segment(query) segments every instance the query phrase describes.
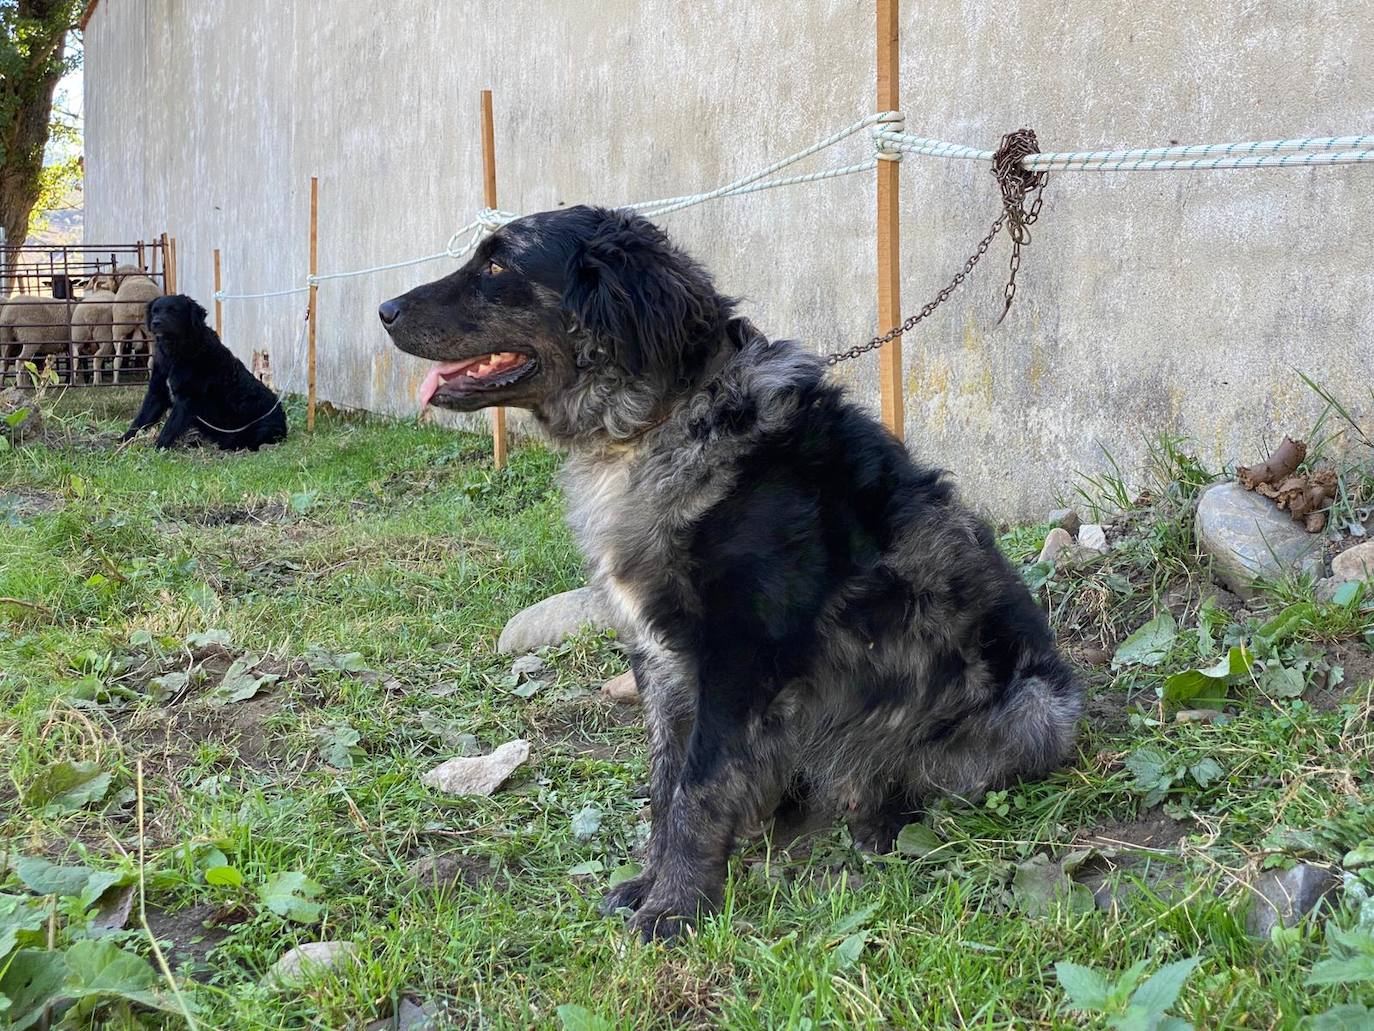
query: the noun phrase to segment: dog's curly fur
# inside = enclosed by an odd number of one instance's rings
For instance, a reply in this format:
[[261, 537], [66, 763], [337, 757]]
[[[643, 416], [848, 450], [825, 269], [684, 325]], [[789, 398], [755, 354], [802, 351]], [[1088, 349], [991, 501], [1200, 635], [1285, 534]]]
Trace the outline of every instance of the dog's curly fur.
[[464, 411], [501, 403], [525, 406], [572, 455], [564, 470], [570, 521], [597, 581], [622, 611], [651, 742], [653, 824], [644, 873], [612, 890], [604, 908], [632, 910], [631, 924], [646, 937], [672, 937], [720, 898], [733, 838], [755, 822], [785, 811], [844, 815], [861, 845], [884, 850], [926, 799], [943, 794], [970, 797], [1019, 777], [1044, 775], [1068, 757], [1082, 705], [1081, 690], [1057, 652], [1045, 618], [982, 522], [960, 505], [943, 473], [914, 463], [900, 443], [845, 397], [816, 356], [793, 342], [767, 340], [716, 291], [708, 275], [649, 222], [629, 213], [578, 207], [526, 217], [493, 235], [463, 269], [382, 305], [381, 316], [398, 347], [431, 359], [462, 360], [506, 351], [524, 362], [495, 386], [454, 372], [431, 402]]
[[262, 445], [278, 442], [287, 435], [286, 417], [276, 396], [247, 370], [206, 323], [206, 311], [186, 294], [157, 298], [147, 305], [146, 327], [155, 340], [148, 385], [142, 407], [121, 440], [128, 440], [171, 410], [156, 440], [156, 447], [169, 448], [189, 430], [195, 429], [201, 437], [226, 450], [258, 450]]

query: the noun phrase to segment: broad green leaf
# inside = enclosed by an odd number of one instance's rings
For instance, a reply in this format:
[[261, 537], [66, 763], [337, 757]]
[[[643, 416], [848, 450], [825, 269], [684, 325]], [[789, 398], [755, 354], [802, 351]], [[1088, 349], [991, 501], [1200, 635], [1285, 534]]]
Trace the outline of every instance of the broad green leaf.
[[1363, 583], [1359, 581], [1347, 581], [1337, 588], [1332, 597], [1332, 602], [1336, 605], [1343, 607], [1351, 607], [1357, 603], [1363, 592]]
[[614, 1031], [614, 1023], [594, 1013], [583, 1006], [572, 1004], [565, 1004], [557, 1007], [556, 1011], [564, 1031]]
[[3, 960], [22, 940], [28, 944], [31, 937], [41, 941], [40, 931], [47, 919], [47, 909], [42, 900], [32, 899], [22, 896], [5, 894], [0, 896], [0, 968], [3, 968]]
[[614, 887], [639, 875], [642, 871], [642, 865], [633, 861], [629, 861], [618, 866], [611, 872], [608, 882], [610, 887]]
[[1306, 686], [1306, 679], [1301, 671], [1290, 667], [1274, 665], [1261, 676], [1259, 683], [1260, 689], [1272, 697], [1283, 698], [1293, 698], [1301, 696]]
[[1362, 1005], [1353, 1003], [1339, 1005], [1311, 1018], [1306, 1026], [1311, 1031], [1370, 1031], [1374, 1026], [1374, 1011]]
[[46, 1006], [62, 996], [62, 984], [68, 970], [62, 952], [33, 949], [21, 949], [12, 958], [0, 979], [0, 994], [11, 1003], [5, 1014], [9, 1031], [24, 1031], [38, 1022], [42, 1017]]
[[171, 1000], [163, 997], [159, 990], [161, 982], [155, 969], [144, 958], [123, 950], [109, 940], [100, 939], [79, 941], [70, 946], [65, 953], [67, 972], [62, 993], [74, 999], [119, 997], [156, 1009], [174, 1011], [178, 1008]]
[[1316, 620], [1316, 608], [1312, 603], [1302, 602], [1287, 607], [1277, 616], [1258, 630], [1256, 636], [1264, 639], [1274, 645], [1278, 645], [1305, 626], [1311, 625]]
[[73, 867], [59, 866], [39, 857], [23, 857], [14, 862], [14, 872], [25, 885], [37, 894], [52, 894], [62, 896], [79, 896], [94, 871], [87, 867]]
[[1040, 853], [1025, 862], [1017, 864], [1011, 887], [1013, 898], [1020, 909], [1032, 916], [1050, 916], [1063, 909], [1077, 913], [1089, 912], [1096, 908], [1092, 892], [1086, 885], [1073, 881], [1065, 871], [1065, 864], [1079, 865], [1088, 853], [1073, 854], [1058, 862], [1051, 861], [1047, 855]]
[[84, 908], [88, 908], [96, 903], [109, 888], [116, 886], [122, 886], [133, 882], [134, 875], [129, 872], [103, 870], [92, 872], [81, 890], [79, 901]]
[[604, 869], [604, 865], [600, 860], [592, 859], [572, 866], [568, 871], [568, 876], [584, 876], [599, 873]]
[[206, 883], [215, 886], [225, 886], [237, 888], [242, 886], [244, 881], [242, 874], [236, 867], [226, 865], [207, 869], [204, 873]]
[[1172, 614], [1166, 610], [1134, 631], [1118, 648], [1112, 662], [1113, 669], [1129, 665], [1157, 666], [1166, 658], [1177, 636], [1177, 624]]
[[361, 733], [347, 724], [337, 724], [319, 729], [315, 732], [320, 742], [321, 752], [325, 762], [337, 769], [351, 769], [355, 755], [361, 755], [364, 751], [357, 746], [361, 739]]
[[1041, 561], [1025, 567], [1021, 571], [1022, 578], [1028, 588], [1034, 593], [1046, 584], [1053, 575], [1056, 566], [1050, 561]]
[[572, 818], [571, 827], [574, 838], [579, 841], [588, 841], [596, 836], [600, 828], [602, 820], [602, 812], [594, 806], [586, 805]]
[[161, 702], [176, 695], [186, 688], [190, 679], [190, 672], [180, 671], [166, 674], [149, 680], [149, 696], [153, 701]]
[[1131, 1004], [1140, 1006], [1153, 1016], [1162, 1016], [1175, 1002], [1192, 971], [1197, 967], [1201, 960], [1196, 957], [1164, 965], [1137, 988], [1131, 997]]
[[225, 630], [212, 628], [199, 632], [189, 634], [184, 641], [190, 649], [198, 649], [213, 646], [219, 646], [225, 648], [231, 647], [231, 635]]
[[209, 695], [212, 700], [221, 704], [243, 701], [254, 697], [263, 687], [274, 683], [281, 678], [276, 674], [256, 674], [251, 671], [262, 661], [261, 656], [245, 655], [234, 661], [225, 674], [221, 682]]
[[537, 679], [531, 679], [513, 688], [512, 693], [518, 697], [527, 699], [532, 697], [547, 686], [545, 681]]
[[272, 876], [259, 889], [259, 896], [273, 913], [297, 922], [309, 924], [318, 921], [323, 907], [312, 900], [323, 891], [323, 887], [302, 873], [296, 872], [282, 872]]
[[862, 908], [841, 918], [830, 928], [827, 937], [834, 938], [846, 935], [866, 925], [879, 908], [877, 903], [873, 903]]
[[1068, 962], [1061, 961], [1055, 964], [1056, 977], [1076, 1009], [1093, 1012], [1099, 1011], [1107, 1006], [1110, 989], [1110, 985], [1104, 976], [1091, 968]]
[[1374, 982], [1374, 955], [1363, 954], [1341, 959], [1328, 959], [1315, 964], [1305, 983], [1309, 985], [1347, 985], [1363, 982]]
[[1224, 769], [1216, 760], [1208, 757], [1189, 767], [1188, 772], [1198, 786], [1205, 788], [1219, 780], [1224, 774]]
[[1184, 703], [1189, 703], [1194, 707], [1221, 708], [1226, 698], [1228, 685], [1249, 672], [1254, 659], [1243, 644], [1231, 647], [1226, 655], [1212, 666], [1184, 671], [1173, 675], [1166, 679], [1163, 689], [1163, 699], [1172, 706], [1180, 706]]
[[333, 653], [326, 649], [317, 646], [313, 646], [307, 649], [305, 656], [306, 661], [314, 670], [333, 670], [343, 672], [367, 672], [368, 668], [361, 653], [356, 652], [340, 653]]
[[1374, 863], [1374, 840], [1368, 840], [1346, 853], [1341, 864], [1347, 869], [1354, 869]]
[[24, 794], [25, 805], [36, 808], [51, 807], [61, 812], [74, 812], [106, 795], [111, 781], [111, 774], [93, 762], [60, 761], [45, 767], [29, 785]]
[[899, 833], [896, 840], [896, 848], [899, 854], [918, 858], [926, 856], [940, 849], [945, 844], [929, 827], [919, 823], [912, 823], [904, 826]]
[[842, 969], [851, 966], [859, 959], [868, 940], [868, 931], [860, 930], [846, 937], [834, 950], [838, 965]]

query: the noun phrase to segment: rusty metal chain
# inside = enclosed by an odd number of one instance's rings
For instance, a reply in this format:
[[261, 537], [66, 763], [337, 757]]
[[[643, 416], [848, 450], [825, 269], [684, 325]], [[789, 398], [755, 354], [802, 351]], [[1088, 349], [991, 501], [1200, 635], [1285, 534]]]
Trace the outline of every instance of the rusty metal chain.
[[[847, 350], [825, 355], [826, 365], [833, 365], [853, 359], [883, 346], [910, 330], [940, 307], [972, 271], [1000, 231], [1006, 226], [1012, 241], [1008, 281], [1004, 291], [1005, 303], [999, 324], [1010, 309], [1016, 290], [1016, 276], [1020, 267], [1022, 246], [1030, 243], [1029, 227], [1038, 220], [1043, 202], [1043, 191], [1049, 177], [1048, 172], [1032, 172], [1020, 165], [1023, 157], [1040, 152], [1034, 130], [1022, 129], [1004, 136], [993, 160], [992, 173], [997, 178], [1002, 197], [1002, 211], [963, 266], [934, 298], [916, 313], [888, 332]], [[1027, 199], [1033, 192], [1034, 196], [1027, 207]]]

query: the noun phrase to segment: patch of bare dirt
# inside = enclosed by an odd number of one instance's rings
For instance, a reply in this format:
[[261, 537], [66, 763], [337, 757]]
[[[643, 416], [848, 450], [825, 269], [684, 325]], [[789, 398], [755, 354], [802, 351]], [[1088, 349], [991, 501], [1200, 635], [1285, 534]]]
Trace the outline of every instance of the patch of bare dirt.
[[1328, 712], [1338, 709], [1353, 693], [1374, 679], [1374, 652], [1360, 640], [1346, 640], [1333, 645], [1327, 653], [1327, 658], [1332, 667], [1339, 666], [1344, 671], [1340, 682], [1332, 685], [1329, 677], [1309, 687], [1304, 694], [1303, 699], [1319, 711]]
[[188, 506], [172, 510], [168, 514], [173, 520], [203, 527], [234, 526], [248, 524], [266, 525], [289, 521], [296, 517], [291, 508], [281, 500], [258, 498], [246, 500], [240, 505], [216, 506], [207, 508]]
[[173, 970], [185, 969], [193, 979], [207, 981], [216, 969], [207, 963], [210, 952], [230, 936], [232, 925], [239, 922], [236, 915], [210, 903], [198, 903], [186, 909], [175, 912], [149, 907], [147, 917], [150, 930], [157, 939], [172, 943], [166, 959]]
[[[195, 684], [184, 695], [172, 697], [163, 707], [133, 711], [121, 727], [121, 737], [147, 755], [151, 751], [159, 763], [177, 770], [193, 760], [203, 744], [214, 744], [234, 751], [240, 764], [261, 772], [282, 766], [276, 740], [267, 727], [268, 720], [292, 698], [313, 701], [311, 694], [292, 690], [292, 685], [306, 679], [310, 668], [301, 660], [286, 662], [269, 655], [254, 667], [255, 674], [272, 674], [281, 678], [250, 699], [219, 704], [206, 697], [219, 685], [236, 657], [219, 647], [199, 651], [194, 669]], [[158, 671], [148, 671], [150, 680]]]
[[493, 864], [491, 856], [456, 852], [423, 855], [411, 863], [408, 869], [409, 878], [415, 888], [443, 891], [450, 891], [458, 887], [475, 889], [490, 885], [503, 890], [508, 884], [509, 879], [501, 867]]
[[40, 490], [1, 490], [0, 495], [0, 518], [8, 513], [23, 518], [52, 513], [62, 510], [65, 506], [65, 501], [61, 496], [53, 492]]
[[1158, 811], [1149, 811], [1133, 822], [1125, 823], [1109, 823], [1081, 830], [1074, 844], [1106, 849], [1136, 849], [1152, 851], [1175, 851], [1180, 840], [1190, 832], [1191, 825], [1174, 819]]

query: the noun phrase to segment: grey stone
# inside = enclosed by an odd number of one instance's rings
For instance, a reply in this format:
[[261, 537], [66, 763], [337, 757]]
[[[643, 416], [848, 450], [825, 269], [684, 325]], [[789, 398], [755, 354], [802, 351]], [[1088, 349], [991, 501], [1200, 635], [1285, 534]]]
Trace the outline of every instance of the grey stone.
[[1045, 540], [1038, 558], [1038, 562], [1056, 562], [1060, 554], [1067, 548], [1072, 547], [1074, 540], [1070, 532], [1065, 529], [1057, 527], [1050, 531]]
[[1254, 938], [1267, 939], [1275, 926], [1291, 927], [1296, 925], [1302, 918], [1335, 892], [1341, 882], [1332, 872], [1320, 866], [1303, 863], [1286, 870], [1273, 870], [1262, 873], [1251, 886], [1250, 904], [1246, 914], [1246, 931]]
[[502, 654], [516, 654], [534, 651], [541, 647], [558, 645], [587, 626], [602, 630], [614, 625], [609, 603], [598, 589], [588, 586], [549, 597], [521, 611], [506, 624], [499, 638], [498, 651]]
[[628, 671], [603, 683], [601, 690], [606, 697], [623, 704], [638, 704], [640, 699], [636, 678], [633, 671]]
[[1359, 581], [1374, 578], [1374, 541], [1368, 541], [1354, 546], [1334, 556], [1332, 560], [1332, 579], [1338, 582]]
[[1052, 510], [1047, 517], [1047, 521], [1055, 527], [1064, 529], [1071, 535], [1076, 536], [1082, 524], [1080, 515], [1077, 511], [1071, 508]]
[[1109, 549], [1104, 526], [1097, 524], [1083, 524], [1078, 530], [1077, 542], [1080, 547], [1099, 553], [1104, 553]]
[[263, 985], [278, 987], [291, 986], [334, 969], [347, 962], [356, 961], [358, 952], [357, 946], [348, 941], [324, 941], [304, 943], [291, 949], [282, 955], [265, 974], [262, 980]]
[[1254, 584], [1257, 578], [1276, 579], [1296, 569], [1314, 575], [1321, 570], [1320, 537], [1309, 534], [1267, 498], [1245, 490], [1239, 483], [1225, 482], [1209, 487], [1200, 499], [1196, 521], [1196, 534], [1200, 547], [1213, 558], [1214, 573], [1225, 585], [1245, 599], [1254, 598], [1258, 592]]
[[458, 757], [449, 760], [420, 777], [423, 784], [453, 795], [489, 796], [521, 765], [529, 758], [529, 743], [521, 738], [502, 745], [486, 756]]
[[1333, 601], [1337, 590], [1346, 582], [1333, 577], [1319, 579], [1314, 586], [1314, 596], [1316, 600], [1329, 603]]
[[416, 1003], [408, 997], [403, 997], [396, 1011], [392, 1016], [376, 1020], [366, 1025], [365, 1031], [432, 1031], [440, 1026], [438, 1022], [440, 1017], [438, 1005], [432, 1001], [421, 1004]]
[[1184, 900], [1198, 885], [1192, 874], [1175, 863], [1130, 857], [1122, 857], [1089, 862], [1075, 877], [1076, 882], [1084, 885], [1091, 891], [1095, 907], [1102, 912], [1126, 913], [1141, 897], [1151, 896], [1169, 906]]

